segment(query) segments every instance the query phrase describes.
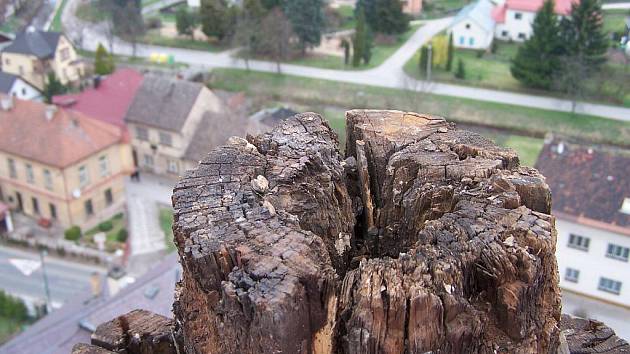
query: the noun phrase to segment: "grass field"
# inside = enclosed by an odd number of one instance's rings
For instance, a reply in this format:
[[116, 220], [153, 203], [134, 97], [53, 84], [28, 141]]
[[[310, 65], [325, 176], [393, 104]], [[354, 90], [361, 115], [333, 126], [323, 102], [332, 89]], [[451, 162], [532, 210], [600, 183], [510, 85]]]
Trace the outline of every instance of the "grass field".
[[61, 18], [62, 14], [67, 3], [67, 0], [61, 0], [61, 4], [58, 7], [54, 17], [51, 23], [50, 30], [55, 31], [62, 31], [62, 27]]
[[205, 41], [188, 39], [189, 38], [172, 38], [160, 36], [156, 30], [150, 30], [138, 42], [168, 47], [173, 47], [212, 52], [218, 52], [227, 48]]
[[421, 17], [425, 19], [430, 19], [442, 17], [449, 15], [453, 15], [460, 9], [466, 5], [469, 2], [465, 0], [428, 0], [423, 3], [423, 9]]
[[[292, 101], [309, 107], [314, 111], [326, 113], [327, 107], [332, 106], [342, 109], [361, 108], [398, 109], [437, 114], [456, 122], [490, 126], [511, 131], [516, 134], [541, 137], [550, 132], [600, 143], [607, 143], [630, 147], [630, 123], [591, 116], [486, 102], [392, 89], [365, 86], [291, 76], [250, 72], [242, 70], [222, 69], [213, 71], [209, 86], [232, 91], [243, 91], [251, 95], [278, 101]], [[338, 123], [330, 122], [333, 127]]]
[[623, 31], [625, 27], [625, 21], [626, 17], [630, 16], [630, 10], [608, 10], [604, 12], [604, 24], [603, 28], [606, 33], [619, 32]]
[[21, 328], [21, 324], [16, 322], [16, 321], [11, 319], [0, 316], [0, 345], [8, 341], [11, 337], [19, 332]]
[[399, 35], [393, 43], [389, 44], [376, 44], [372, 50], [372, 57], [369, 64], [356, 67], [344, 64], [344, 58], [330, 55], [309, 55], [304, 58], [298, 58], [289, 62], [293, 64], [303, 65], [321, 68], [341, 70], [364, 70], [376, 67], [380, 65], [388, 58], [396, 52], [415, 32], [420, 26], [411, 26], [409, 30], [403, 34]]
[[176, 248], [173, 239], [172, 224], [173, 226], [173, 211], [169, 208], [161, 208], [159, 211], [159, 220], [160, 226], [163, 231], [165, 235], [165, 244], [168, 252], [172, 252], [176, 250]]
[[86, 2], [78, 5], [76, 9], [75, 15], [80, 19], [84, 21], [89, 22], [95, 23], [100, 22], [106, 19], [106, 13], [98, 9], [96, 5], [90, 2]]

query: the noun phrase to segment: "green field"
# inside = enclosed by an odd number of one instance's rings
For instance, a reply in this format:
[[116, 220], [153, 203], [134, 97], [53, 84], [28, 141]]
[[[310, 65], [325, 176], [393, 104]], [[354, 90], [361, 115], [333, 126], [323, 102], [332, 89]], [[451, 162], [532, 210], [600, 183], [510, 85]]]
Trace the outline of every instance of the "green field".
[[161, 208], [159, 211], [159, 218], [160, 226], [163, 231], [165, 235], [165, 244], [168, 252], [172, 252], [176, 250], [174, 242], [172, 227], [173, 223], [173, 213], [172, 209], [168, 208]]
[[103, 21], [107, 18], [106, 13], [98, 9], [98, 8], [94, 3], [90, 2], [86, 2], [78, 5], [76, 9], [75, 15], [80, 19], [84, 21], [89, 22], [95, 23]]
[[426, 19], [430, 19], [444, 17], [449, 15], [453, 15], [460, 9], [466, 5], [469, 2], [465, 0], [428, 0], [423, 3], [423, 10], [420, 18]]
[[0, 345], [8, 341], [12, 336], [17, 334], [21, 329], [21, 325], [13, 320], [0, 316]]
[[213, 52], [217, 52], [227, 48], [206, 41], [198, 40], [194, 40], [187, 38], [172, 38], [160, 36], [156, 30], [150, 30], [138, 42], [149, 44], [168, 47], [174, 47], [187, 49], [198, 50]]
[[303, 58], [298, 58], [288, 63], [329, 69], [344, 70], [364, 70], [376, 67], [380, 65], [388, 58], [396, 52], [415, 32], [420, 27], [416, 25], [417, 26], [411, 26], [409, 30], [403, 34], [398, 36], [394, 42], [390, 44], [376, 44], [372, 50], [372, 57], [370, 63], [367, 65], [362, 65], [358, 67], [354, 67], [350, 65], [346, 66], [344, 63], [344, 58], [342, 57], [327, 55], [320, 55], [310, 54]]
[[65, 7], [67, 3], [67, 0], [61, 0], [61, 4], [59, 6], [51, 23], [50, 30], [55, 31], [62, 31], [62, 27], [61, 18]]
[[605, 33], [620, 32], [624, 31], [625, 27], [625, 23], [626, 17], [630, 16], [630, 11], [626, 10], [608, 10], [604, 12], [604, 29]]
[[399, 90], [335, 82], [331, 81], [265, 73], [249, 72], [242, 70], [218, 69], [213, 71], [209, 87], [232, 91], [243, 91], [262, 100], [293, 102], [309, 107], [314, 111], [323, 112], [328, 106], [338, 107], [342, 110], [356, 108], [399, 109], [441, 115], [452, 121], [494, 127], [523, 135], [542, 137], [550, 132], [595, 142], [613, 144], [630, 147], [630, 123], [597, 117], [480, 101]]

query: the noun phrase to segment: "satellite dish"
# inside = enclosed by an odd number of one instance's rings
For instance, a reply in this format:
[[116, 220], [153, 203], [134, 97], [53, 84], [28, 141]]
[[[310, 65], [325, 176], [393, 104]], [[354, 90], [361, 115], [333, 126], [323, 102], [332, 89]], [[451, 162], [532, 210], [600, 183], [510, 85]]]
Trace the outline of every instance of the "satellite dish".
[[81, 190], [78, 188], [73, 190], [72, 195], [75, 199], [77, 199], [81, 197]]

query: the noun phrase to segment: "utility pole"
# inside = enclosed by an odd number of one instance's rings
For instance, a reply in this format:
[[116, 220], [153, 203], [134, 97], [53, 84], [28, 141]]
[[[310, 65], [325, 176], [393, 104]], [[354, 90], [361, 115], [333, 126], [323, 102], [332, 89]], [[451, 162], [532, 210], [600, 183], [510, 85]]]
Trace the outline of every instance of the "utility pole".
[[53, 312], [52, 311], [52, 304], [49, 287], [47, 275], [45, 265], [45, 256], [47, 256], [47, 252], [45, 249], [41, 249], [40, 252], [40, 258], [42, 267], [42, 271], [44, 283], [46, 299], [46, 307], [47, 313]]
[[430, 42], [428, 45], [428, 51], [427, 70], [427, 81], [431, 81], [431, 77], [432, 61], [432, 45]]

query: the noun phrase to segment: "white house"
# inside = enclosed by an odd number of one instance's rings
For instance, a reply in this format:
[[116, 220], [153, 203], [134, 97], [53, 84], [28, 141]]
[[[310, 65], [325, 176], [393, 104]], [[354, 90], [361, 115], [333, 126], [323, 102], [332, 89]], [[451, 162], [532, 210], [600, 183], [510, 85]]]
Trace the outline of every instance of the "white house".
[[613, 149], [578, 145], [557, 140], [546, 143], [537, 162], [536, 166], [545, 177], [553, 196], [553, 213], [557, 219], [556, 226], [558, 232], [556, 250], [560, 280], [560, 285], [564, 292], [571, 292], [630, 308], [630, 155]]
[[[536, 14], [543, 4], [544, 0], [506, 0], [503, 4], [497, 5], [492, 11], [492, 17], [496, 24], [495, 31], [495, 37], [503, 40], [524, 41], [532, 35], [532, 27]], [[573, 0], [555, 0], [554, 12], [559, 16], [565, 16], [570, 13]]]
[[27, 100], [32, 100], [41, 101], [43, 97], [41, 92], [36, 88], [18, 76], [8, 73], [0, 72], [0, 93]]
[[485, 49], [489, 48], [492, 42], [494, 34], [495, 22], [491, 16], [494, 5], [490, 0], [478, 0], [466, 6], [457, 15], [448, 29], [448, 33], [452, 34], [454, 46], [459, 48], [476, 49]]
[[187, 5], [190, 7], [200, 8], [200, 4], [201, 0], [187, 0]]

